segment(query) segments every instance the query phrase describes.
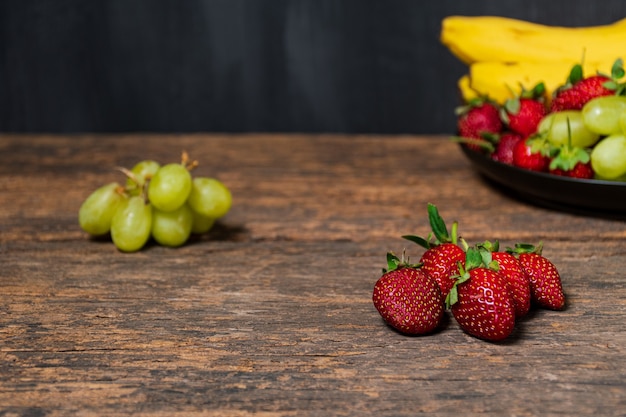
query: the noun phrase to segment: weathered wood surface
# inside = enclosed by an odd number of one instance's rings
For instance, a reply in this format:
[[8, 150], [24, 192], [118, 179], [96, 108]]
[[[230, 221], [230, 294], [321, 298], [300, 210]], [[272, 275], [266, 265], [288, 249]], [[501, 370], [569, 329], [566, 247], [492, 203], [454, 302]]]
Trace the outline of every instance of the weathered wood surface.
[[[621, 221], [570, 214], [534, 206], [499, 192], [477, 175], [456, 146], [443, 137], [291, 136], [254, 135], [82, 136], [67, 137], [2, 135], [0, 147], [0, 416], [201, 416], [412, 416], [416, 415], [581, 416], [626, 416], [626, 224]], [[510, 341], [494, 345], [469, 337], [450, 319], [437, 334], [425, 337], [404, 337], [384, 325], [371, 303], [371, 292], [389, 250], [404, 250], [416, 260], [423, 251], [399, 237], [408, 233], [427, 234], [426, 202], [434, 202], [448, 221], [459, 220], [463, 237], [472, 242], [498, 238], [506, 245], [516, 241], [545, 242], [545, 254], [560, 267], [569, 304], [564, 312], [536, 311], [520, 323]], [[175, 250], [153, 245], [136, 254], [120, 254], [109, 241], [91, 241], [77, 226], [78, 205], [96, 187], [121, 177], [112, 167], [129, 166], [142, 159], [176, 161], [183, 148], [202, 163], [194, 174], [218, 177], [234, 191], [234, 207], [212, 233]]]

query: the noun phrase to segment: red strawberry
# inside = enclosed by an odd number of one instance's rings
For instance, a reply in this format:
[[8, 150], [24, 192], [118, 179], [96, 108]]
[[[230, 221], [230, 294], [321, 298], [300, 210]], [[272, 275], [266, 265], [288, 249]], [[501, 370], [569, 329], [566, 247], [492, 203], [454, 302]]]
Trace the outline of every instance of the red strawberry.
[[537, 247], [527, 244], [516, 244], [515, 249], [508, 249], [507, 252], [514, 254], [518, 259], [530, 281], [531, 295], [531, 300], [542, 307], [553, 310], [562, 310], [565, 306], [565, 298], [562, 286], [560, 275], [555, 265], [542, 255], [542, 246], [540, 243]]
[[446, 303], [450, 308], [454, 317], [464, 331], [475, 337], [491, 341], [500, 341], [508, 337], [513, 331], [515, 324], [515, 308], [505, 280], [499, 273], [483, 266], [474, 267], [475, 263], [471, 259], [474, 251], [470, 249], [467, 253], [466, 269], [462, 268], [461, 274], [455, 285], [446, 299]]
[[424, 271], [400, 260], [394, 254], [387, 254], [389, 270], [383, 270], [383, 274], [375, 284], [372, 299], [376, 308], [386, 323], [400, 332], [407, 334], [420, 335], [429, 333], [435, 330], [441, 322], [444, 314], [443, 299], [436, 281]]
[[531, 302], [530, 281], [518, 259], [510, 253], [499, 250], [499, 244], [497, 241], [493, 243], [488, 241], [477, 246], [483, 255], [483, 261], [487, 266], [491, 267], [501, 274], [507, 282], [515, 309], [516, 319], [525, 316], [529, 311]]
[[573, 178], [584, 179], [590, 179], [594, 177], [594, 171], [591, 165], [589, 151], [566, 144], [557, 149], [557, 154], [554, 156], [549, 165], [549, 172], [555, 175], [565, 176]]
[[[470, 101], [467, 106], [463, 106], [456, 109], [458, 134], [462, 137], [476, 140], [480, 142], [488, 142], [487, 138], [492, 135], [497, 135], [502, 129], [503, 125], [501, 120], [499, 107], [495, 103], [481, 98]], [[469, 146], [477, 150], [479, 146], [469, 144]]]
[[529, 278], [525, 273], [518, 259], [506, 252], [492, 252], [492, 259], [498, 263], [498, 271], [505, 279], [509, 284], [511, 295], [515, 309], [516, 318], [520, 318], [524, 316], [529, 312], [531, 299]]
[[[465, 261], [465, 252], [457, 243], [457, 222], [453, 223], [452, 230], [452, 234], [449, 233], [445, 222], [439, 214], [438, 209], [432, 204], [428, 204], [428, 210], [429, 220], [433, 234], [427, 239], [418, 236], [408, 235], [402, 237], [427, 249], [422, 256], [420, 260], [423, 269], [432, 277], [436, 280], [444, 297], [446, 296], [454, 284], [454, 280], [450, 276], [458, 274], [458, 263]], [[435, 240], [431, 241], [433, 235]]]
[[523, 139], [519, 134], [508, 132], [501, 135], [495, 148], [495, 151], [491, 154], [491, 158], [496, 161], [509, 165], [513, 165], [513, 156], [515, 145]]
[[540, 121], [547, 115], [547, 110], [544, 102], [545, 88], [544, 83], [539, 83], [531, 90], [523, 90], [520, 96], [506, 101], [501, 112], [501, 117], [510, 130], [524, 137], [527, 137], [537, 132], [537, 128]]
[[458, 132], [461, 136], [471, 138], [481, 138], [485, 133], [490, 134], [498, 134], [502, 129], [503, 125], [500, 116], [500, 111], [498, 107], [495, 103], [481, 99], [470, 101], [467, 106], [457, 108], [456, 112], [459, 117], [457, 122]]
[[558, 91], [551, 104], [551, 112], [555, 112], [567, 110], [579, 110], [592, 98], [609, 95], [614, 95], [616, 92], [603, 86], [611, 79], [600, 75], [595, 75], [582, 80], [573, 86]]
[[550, 173], [561, 176], [565, 176], [578, 179], [594, 179], [595, 173], [590, 162], [585, 163], [579, 162], [572, 168], [567, 170], [559, 169], [561, 168], [550, 169]]
[[533, 134], [537, 132], [537, 128], [540, 122], [545, 116], [547, 113], [544, 102], [532, 99], [521, 98], [518, 103], [520, 104], [508, 106], [509, 109], [507, 113], [508, 117], [508, 125], [511, 130], [525, 137]]
[[597, 97], [610, 95], [621, 94], [624, 90], [625, 86], [617, 81], [624, 76], [624, 72], [621, 59], [617, 59], [612, 68], [610, 76], [599, 74], [583, 77], [582, 66], [577, 64], [572, 69], [567, 80], [566, 84], [557, 89], [551, 104], [551, 112], [567, 110], [580, 110], [590, 100]]
[[533, 138], [519, 141], [515, 146], [513, 150], [513, 165], [520, 168], [539, 172], [543, 172], [547, 171], [550, 163], [550, 148], [545, 143], [545, 141], [539, 138]]
[[464, 261], [465, 257], [465, 251], [459, 246], [452, 243], [442, 243], [425, 251], [420, 260], [422, 267], [429, 275], [435, 279], [444, 297], [448, 294], [455, 282], [452, 276], [457, 275], [459, 270], [458, 263]]

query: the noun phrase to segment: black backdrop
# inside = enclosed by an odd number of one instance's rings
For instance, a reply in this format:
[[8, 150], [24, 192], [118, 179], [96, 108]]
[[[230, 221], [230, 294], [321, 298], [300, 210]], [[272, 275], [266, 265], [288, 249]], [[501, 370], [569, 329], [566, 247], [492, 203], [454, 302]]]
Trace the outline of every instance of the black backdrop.
[[454, 128], [453, 108], [459, 103], [455, 83], [466, 69], [438, 41], [441, 18], [451, 14], [508, 16], [544, 23], [571, 26], [609, 23], [626, 16], [626, 0], [505, 0], [444, 0], [432, 1], [404, 0], [0, 0], [0, 132], [128, 132], [132, 131], [185, 132], [196, 131], [247, 132], [450, 133]]

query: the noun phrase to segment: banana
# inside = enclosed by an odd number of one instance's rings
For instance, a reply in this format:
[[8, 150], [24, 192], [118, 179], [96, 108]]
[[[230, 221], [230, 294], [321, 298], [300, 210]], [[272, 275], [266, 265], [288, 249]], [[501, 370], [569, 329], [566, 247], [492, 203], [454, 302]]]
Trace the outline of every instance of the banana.
[[[572, 68], [576, 61], [558, 60], [560, 61], [551, 60], [542, 62], [519, 62], [515, 63], [493, 62], [477, 62], [469, 66], [469, 73], [461, 77], [458, 82], [458, 87], [465, 102], [477, 96], [487, 96], [498, 103], [502, 103], [520, 93], [523, 87], [528, 90], [534, 87], [538, 82], [543, 82], [546, 88], [546, 93], [548, 100], [555, 90], [565, 83]], [[613, 59], [609, 61], [595, 63], [587, 62], [583, 64], [583, 73], [588, 76], [599, 72], [609, 74], [614, 61]]]
[[624, 55], [626, 51], [626, 17], [611, 24], [585, 27], [564, 27], [543, 25], [510, 18], [491, 16], [450, 16], [443, 19], [440, 40], [453, 54], [466, 64], [485, 61], [492, 62], [533, 62], [564, 60], [599, 62], [614, 60], [616, 55]]
[[485, 96], [486, 94], [481, 94], [477, 91], [472, 88], [469, 74], [465, 74], [458, 79], [457, 86], [460, 93], [462, 101], [466, 103], [475, 98], [481, 95]]
[[487, 96], [501, 103], [521, 92], [522, 87], [529, 89], [542, 81], [545, 86], [548, 99], [565, 82], [573, 65], [582, 62], [584, 75], [600, 72], [609, 74], [617, 57], [626, 55], [626, 18], [605, 25], [578, 27], [549, 26], [516, 19], [494, 16], [449, 16], [442, 20], [441, 41], [456, 57], [469, 66], [469, 72], [458, 80], [458, 87], [464, 100], [468, 100], [477, 96]]

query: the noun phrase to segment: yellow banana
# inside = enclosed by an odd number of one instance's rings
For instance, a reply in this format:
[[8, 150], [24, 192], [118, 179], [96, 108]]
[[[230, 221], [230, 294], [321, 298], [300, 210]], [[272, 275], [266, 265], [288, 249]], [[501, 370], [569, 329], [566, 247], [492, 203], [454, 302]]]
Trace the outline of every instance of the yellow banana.
[[[458, 79], [457, 86], [461, 96], [461, 101], [468, 102], [472, 99], [482, 95], [471, 87], [471, 81], [468, 73]], [[484, 95], [488, 94], [481, 94]]]
[[599, 62], [614, 60], [615, 56], [626, 55], [626, 18], [620, 20], [611, 24], [585, 27], [565, 27], [542, 25], [515, 19], [492, 16], [450, 16], [442, 19], [441, 42], [456, 56], [466, 64], [484, 61], [495, 62], [517, 62], [565, 60]]
[[[469, 66], [469, 74], [464, 75], [458, 82], [458, 87], [465, 101], [478, 96], [489, 96], [492, 100], [502, 103], [508, 99], [520, 93], [522, 88], [530, 89], [540, 82], [544, 82], [548, 99], [556, 89], [565, 83], [573, 66], [577, 62], [563, 60], [555, 61], [551, 60], [543, 62], [521, 62], [515, 63], [493, 62], [478, 62]], [[609, 61], [596, 63], [586, 62], [583, 66], [583, 73], [588, 76], [599, 72], [610, 74], [614, 59]]]

